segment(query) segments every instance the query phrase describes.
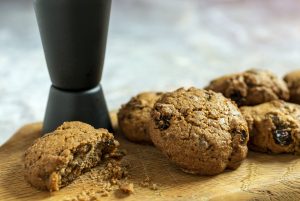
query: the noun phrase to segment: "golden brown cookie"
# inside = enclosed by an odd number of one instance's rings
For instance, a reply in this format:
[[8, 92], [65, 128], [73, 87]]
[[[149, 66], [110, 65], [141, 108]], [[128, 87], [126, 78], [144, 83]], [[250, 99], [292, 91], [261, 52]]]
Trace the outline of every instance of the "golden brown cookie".
[[155, 104], [151, 114], [152, 118], [149, 129], [151, 138], [153, 142], [169, 159], [180, 167], [183, 171], [196, 174], [207, 175], [214, 175], [223, 172], [226, 168], [235, 169], [239, 166], [247, 154], [247, 150], [248, 133], [247, 124], [236, 105], [230, 100], [226, 98], [220, 93], [193, 88], [185, 89], [181, 88], [173, 92], [164, 94]]
[[249, 145], [250, 149], [255, 151], [275, 153], [300, 153], [300, 106], [295, 104], [283, 102], [285, 101], [276, 100], [270, 102], [251, 107], [241, 107], [240, 109], [246, 120], [248, 124], [250, 136]]
[[162, 93], [154, 92], [145, 92], [140, 94], [139, 94], [131, 99], [128, 103], [122, 106], [118, 113], [118, 119], [119, 127], [122, 133], [130, 140], [135, 142], [139, 142], [152, 143], [149, 135], [148, 128], [148, 124], [150, 120], [150, 112], [153, 107], [154, 103], [158, 100]]
[[285, 82], [286, 82], [290, 92], [290, 97], [289, 101], [291, 102], [300, 104], [300, 71], [295, 71], [288, 73], [284, 78]]
[[118, 142], [114, 140], [114, 136], [105, 129], [96, 129], [87, 124], [79, 122], [65, 122], [62, 126], [58, 127], [55, 131], [44, 136], [36, 140], [32, 146], [27, 149], [24, 160], [25, 166], [25, 178], [31, 185], [39, 189], [47, 189], [50, 191], [56, 191], [67, 185], [81, 175], [100, 163], [103, 158], [114, 151], [118, 145]]
[[207, 90], [211, 90], [222, 93], [225, 97], [230, 98], [236, 102], [238, 106], [250, 106], [259, 104], [273, 100], [281, 99], [284, 100], [289, 100], [289, 92], [287, 87], [284, 81], [280, 79], [272, 73], [268, 71], [260, 70], [249, 70], [242, 73], [234, 74], [221, 77], [214, 80], [206, 87]]

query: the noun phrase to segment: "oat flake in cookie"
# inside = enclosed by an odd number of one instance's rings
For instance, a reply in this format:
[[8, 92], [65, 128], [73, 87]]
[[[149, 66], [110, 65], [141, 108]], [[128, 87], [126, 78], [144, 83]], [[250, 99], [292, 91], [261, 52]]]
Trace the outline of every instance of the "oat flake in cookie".
[[248, 124], [250, 135], [249, 148], [255, 151], [274, 153], [293, 153], [300, 154], [300, 106], [298, 105], [277, 100], [266, 103], [252, 107], [242, 107], [240, 108]]
[[65, 122], [62, 126], [58, 127], [55, 131], [44, 136], [36, 140], [32, 146], [27, 149], [24, 160], [25, 166], [25, 178], [30, 184], [39, 189], [52, 191], [56, 191], [67, 185], [79, 176], [99, 164], [103, 158], [114, 152], [119, 143], [114, 138], [112, 134], [105, 129], [96, 129], [87, 124], [79, 122]]
[[242, 73], [234, 74], [221, 77], [214, 80], [205, 88], [211, 90], [222, 93], [225, 97], [230, 98], [236, 102], [238, 106], [250, 106], [259, 104], [273, 100], [281, 99], [284, 100], [289, 100], [289, 92], [285, 82], [272, 73], [268, 71], [260, 70], [249, 70]]
[[160, 97], [163, 93], [153, 92], [145, 92], [139, 94], [131, 99], [127, 104], [123, 105], [118, 113], [118, 121], [119, 127], [121, 131], [130, 141], [148, 143], [152, 144], [149, 134], [148, 130], [148, 126], [150, 119], [150, 113], [155, 103]]
[[151, 114], [152, 117], [150, 125], [150, 135], [153, 142], [168, 158], [186, 172], [203, 175], [214, 175], [222, 172], [227, 168], [236, 169], [246, 157], [247, 153], [248, 131], [246, 122], [235, 104], [221, 94], [210, 91], [193, 88], [185, 89], [181, 88], [173, 92], [164, 94], [155, 104]]

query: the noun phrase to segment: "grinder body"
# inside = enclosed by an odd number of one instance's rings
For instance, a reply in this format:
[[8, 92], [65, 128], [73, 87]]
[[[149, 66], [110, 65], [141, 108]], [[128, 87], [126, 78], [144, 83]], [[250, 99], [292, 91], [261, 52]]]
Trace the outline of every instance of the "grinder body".
[[111, 4], [111, 0], [35, 0], [34, 5], [36, 15], [43, 46], [48, 69], [52, 83], [50, 90], [43, 126], [43, 133], [51, 132], [65, 121], [81, 121], [92, 125], [97, 128], [102, 127], [111, 130], [111, 124], [108, 112], [100, 82], [103, 69], [109, 20]]

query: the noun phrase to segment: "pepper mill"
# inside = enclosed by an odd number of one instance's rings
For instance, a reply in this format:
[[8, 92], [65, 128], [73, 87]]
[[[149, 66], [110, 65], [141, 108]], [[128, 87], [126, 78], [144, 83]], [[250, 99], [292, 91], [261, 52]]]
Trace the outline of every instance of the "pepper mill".
[[109, 115], [100, 82], [103, 68], [105, 53], [109, 20], [111, 4], [111, 0], [34, 0], [34, 7], [39, 28], [48, 69], [52, 83], [50, 90], [43, 126], [43, 134], [48, 133], [54, 130], [65, 121], [81, 121], [92, 125], [96, 128], [106, 128], [111, 131], [112, 129]]

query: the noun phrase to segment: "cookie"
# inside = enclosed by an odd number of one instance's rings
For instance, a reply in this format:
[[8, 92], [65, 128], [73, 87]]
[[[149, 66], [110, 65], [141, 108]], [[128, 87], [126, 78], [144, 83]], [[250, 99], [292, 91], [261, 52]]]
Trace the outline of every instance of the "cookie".
[[179, 166], [184, 171], [190, 173], [204, 175], [214, 175], [222, 172], [227, 168], [232, 169], [236, 169], [246, 157], [247, 153], [248, 130], [247, 124], [236, 105], [230, 100], [226, 98], [221, 94], [210, 91], [193, 88], [185, 89], [181, 88], [176, 91], [164, 94], [155, 104], [151, 114], [151, 121], [149, 125], [150, 135], [152, 140], [156, 147], [162, 151], [171, 161]]
[[284, 81], [286, 82], [289, 89], [290, 94], [290, 98], [289, 101], [291, 102], [300, 104], [300, 71], [294, 71], [290, 73], [289, 73], [284, 77]]
[[278, 100], [277, 100], [251, 107], [241, 107], [240, 109], [246, 120], [247, 121], [250, 135], [249, 145], [250, 149], [256, 151], [274, 153], [300, 153], [300, 106], [298, 105]]
[[146, 92], [139, 94], [131, 99], [128, 103], [122, 106], [118, 113], [118, 121], [119, 127], [122, 133], [131, 141], [135, 142], [152, 143], [149, 135], [148, 128], [148, 124], [150, 120], [150, 112], [153, 107], [154, 103], [158, 100], [162, 93], [150, 92]]
[[284, 81], [280, 79], [272, 73], [268, 71], [260, 70], [249, 70], [242, 73], [234, 74], [221, 77], [212, 81], [206, 88], [207, 90], [211, 90], [222, 93], [224, 96], [233, 100], [237, 103], [238, 106], [251, 106], [256, 105], [278, 99], [287, 100], [289, 99], [289, 92], [287, 87]]
[[107, 156], [115, 150], [118, 145], [118, 141], [114, 140], [114, 136], [105, 129], [96, 129], [87, 124], [79, 122], [67, 122], [60, 126], [55, 131], [44, 136], [36, 140], [32, 146], [27, 149], [24, 160], [25, 166], [25, 179], [33, 186], [39, 189], [52, 191], [56, 191], [70, 183], [82, 174], [88, 171], [99, 164], [103, 158]]

